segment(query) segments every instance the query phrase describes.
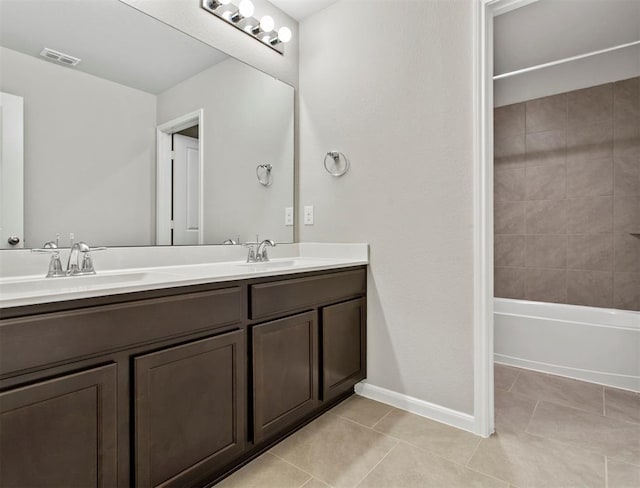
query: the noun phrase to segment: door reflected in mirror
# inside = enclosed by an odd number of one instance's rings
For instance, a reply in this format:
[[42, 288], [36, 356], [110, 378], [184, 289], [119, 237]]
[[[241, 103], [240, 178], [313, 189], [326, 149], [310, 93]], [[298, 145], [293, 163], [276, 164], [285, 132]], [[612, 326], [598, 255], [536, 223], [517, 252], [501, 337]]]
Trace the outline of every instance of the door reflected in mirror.
[[[37, 247], [61, 234], [61, 245], [68, 245], [69, 234], [94, 246], [125, 246], [217, 244], [252, 241], [256, 233], [279, 242], [293, 242], [293, 226], [285, 224], [285, 209], [293, 206], [294, 182], [294, 88], [117, 0], [82, 2], [75, 0], [0, 0], [0, 91], [24, 99], [24, 216], [21, 240], [25, 247]], [[264, 187], [256, 176], [256, 167], [270, 163], [272, 184]]]

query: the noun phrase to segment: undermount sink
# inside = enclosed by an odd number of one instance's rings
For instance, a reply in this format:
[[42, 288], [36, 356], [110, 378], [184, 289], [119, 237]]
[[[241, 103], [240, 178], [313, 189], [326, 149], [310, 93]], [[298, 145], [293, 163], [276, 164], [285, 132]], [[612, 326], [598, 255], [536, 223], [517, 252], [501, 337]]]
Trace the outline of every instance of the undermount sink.
[[150, 282], [156, 282], [173, 276], [172, 274], [156, 272], [133, 272], [129, 273], [100, 274], [84, 276], [72, 276], [57, 278], [37, 278], [0, 280], [0, 299], [10, 299], [16, 296], [31, 295], [45, 293], [61, 293], [73, 290], [84, 290], [99, 287], [105, 287]]

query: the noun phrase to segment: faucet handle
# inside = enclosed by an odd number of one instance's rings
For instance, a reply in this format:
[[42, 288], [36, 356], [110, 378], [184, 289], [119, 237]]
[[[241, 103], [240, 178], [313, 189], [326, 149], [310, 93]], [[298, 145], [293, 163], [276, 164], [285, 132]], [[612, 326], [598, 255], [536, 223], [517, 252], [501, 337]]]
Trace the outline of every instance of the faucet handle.
[[52, 254], [59, 254], [60, 250], [54, 247], [49, 247], [46, 245], [50, 243], [45, 243], [45, 247], [41, 248], [34, 248], [30, 249], [31, 253]]

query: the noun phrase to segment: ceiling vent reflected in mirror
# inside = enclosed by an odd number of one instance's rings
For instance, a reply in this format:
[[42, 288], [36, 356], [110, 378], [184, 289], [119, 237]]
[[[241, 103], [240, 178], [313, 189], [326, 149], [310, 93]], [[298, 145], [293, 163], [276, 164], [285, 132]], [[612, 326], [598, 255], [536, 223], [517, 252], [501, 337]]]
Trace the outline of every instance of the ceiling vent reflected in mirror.
[[74, 66], [78, 65], [81, 61], [81, 59], [76, 57], [53, 50], [49, 48], [44, 48], [40, 53], [40, 55], [49, 60], [61, 64], [68, 66]]

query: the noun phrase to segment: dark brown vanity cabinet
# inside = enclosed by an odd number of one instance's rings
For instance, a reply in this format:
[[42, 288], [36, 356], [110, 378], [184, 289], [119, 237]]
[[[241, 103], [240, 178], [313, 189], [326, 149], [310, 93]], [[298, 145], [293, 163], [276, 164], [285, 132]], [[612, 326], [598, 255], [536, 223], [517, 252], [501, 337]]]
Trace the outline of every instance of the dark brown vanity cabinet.
[[111, 487], [117, 485], [116, 430], [117, 409], [116, 400], [116, 364], [100, 367], [39, 382], [0, 393], [0, 487]]
[[254, 326], [251, 331], [252, 340], [253, 390], [253, 438], [256, 443], [286, 428], [310, 413], [318, 406], [318, 332], [315, 312], [308, 312], [291, 317]]
[[322, 308], [321, 336], [322, 340], [322, 400], [326, 401], [336, 397], [353, 388], [353, 385], [366, 377], [366, 308], [364, 299], [358, 299]]
[[147, 487], [183, 485], [199, 480], [229, 462], [243, 452], [245, 441], [245, 416], [246, 392], [244, 331], [239, 330], [144, 355], [134, 358], [135, 384], [135, 470], [136, 486]]
[[197, 487], [211, 484], [349, 395], [365, 374], [365, 326], [366, 268], [353, 268], [132, 293], [0, 310], [0, 486], [22, 487]]

